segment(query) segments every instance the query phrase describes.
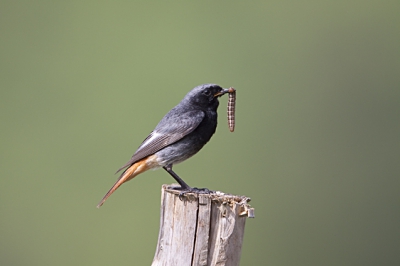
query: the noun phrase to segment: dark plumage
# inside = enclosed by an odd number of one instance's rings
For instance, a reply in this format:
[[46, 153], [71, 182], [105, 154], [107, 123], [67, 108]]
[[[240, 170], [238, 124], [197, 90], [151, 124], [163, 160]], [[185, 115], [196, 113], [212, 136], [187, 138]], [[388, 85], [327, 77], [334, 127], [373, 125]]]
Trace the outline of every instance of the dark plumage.
[[116, 172], [124, 170], [118, 180], [100, 202], [98, 206], [99, 208], [109, 196], [123, 183], [130, 180], [137, 175], [147, 170], [162, 167], [174, 177], [184, 191], [193, 191], [177, 174], [172, 171], [172, 166], [189, 158], [198, 152], [210, 139], [215, 132], [217, 124], [217, 110], [219, 103], [218, 98], [229, 91], [215, 84], [204, 84], [194, 88], [184, 97], [182, 101], [165, 115], [151, 133], [142, 143], [129, 161]]

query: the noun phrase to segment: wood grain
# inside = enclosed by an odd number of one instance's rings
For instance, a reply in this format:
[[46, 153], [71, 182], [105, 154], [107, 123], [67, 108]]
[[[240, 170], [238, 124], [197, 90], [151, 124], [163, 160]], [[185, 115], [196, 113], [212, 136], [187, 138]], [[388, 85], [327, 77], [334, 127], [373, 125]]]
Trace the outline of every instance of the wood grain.
[[239, 265], [242, 244], [243, 240], [246, 217], [251, 213], [254, 218], [254, 209], [248, 204], [250, 197], [232, 195], [220, 192], [213, 192], [209, 194], [198, 194], [188, 193], [184, 195], [183, 200], [179, 199], [179, 190], [174, 190], [168, 185], [162, 185], [160, 228], [157, 247], [152, 266], [166, 265], [193, 266], [207, 266], [205, 265], [232, 266]]

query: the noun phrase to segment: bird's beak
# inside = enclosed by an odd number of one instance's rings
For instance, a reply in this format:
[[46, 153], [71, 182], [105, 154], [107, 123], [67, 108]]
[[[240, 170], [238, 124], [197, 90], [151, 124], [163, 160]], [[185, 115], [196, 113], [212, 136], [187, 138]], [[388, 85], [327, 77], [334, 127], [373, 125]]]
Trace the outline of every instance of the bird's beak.
[[222, 89], [221, 91], [215, 94], [214, 93], [214, 97], [219, 97], [225, 94], [225, 93], [229, 93], [229, 89]]

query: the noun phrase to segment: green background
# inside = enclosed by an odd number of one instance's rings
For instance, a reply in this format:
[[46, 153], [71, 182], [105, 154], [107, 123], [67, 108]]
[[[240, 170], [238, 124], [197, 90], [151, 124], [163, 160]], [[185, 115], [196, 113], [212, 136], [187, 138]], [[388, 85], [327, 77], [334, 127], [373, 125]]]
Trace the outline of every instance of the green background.
[[237, 121], [235, 133], [230, 133], [227, 126], [226, 111], [227, 96], [221, 99], [218, 131], [198, 155], [173, 169], [191, 185], [250, 196], [257, 218], [247, 221], [241, 265], [400, 265], [400, 1], [162, 1], [2, 1], [0, 5], [0, 113], [1, 117], [0, 184], [0, 265], [150, 265], [155, 251], [159, 226], [160, 185], [175, 181], [163, 170], [147, 172], [124, 185], [99, 209], [94, 207], [116, 179], [114, 172], [128, 160], [138, 146], [166, 112], [178, 103], [189, 90], [197, 85], [210, 82], [237, 89]]

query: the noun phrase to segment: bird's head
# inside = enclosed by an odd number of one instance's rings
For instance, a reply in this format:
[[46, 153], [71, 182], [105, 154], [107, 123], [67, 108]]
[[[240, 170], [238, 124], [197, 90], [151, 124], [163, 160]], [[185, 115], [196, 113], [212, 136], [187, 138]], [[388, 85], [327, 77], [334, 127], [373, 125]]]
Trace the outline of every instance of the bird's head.
[[226, 93], [230, 92], [229, 91], [228, 89], [224, 89], [218, 85], [214, 84], [204, 84], [196, 87], [189, 92], [185, 97], [188, 101], [191, 104], [202, 107], [207, 108], [217, 108], [219, 104], [218, 98]]

